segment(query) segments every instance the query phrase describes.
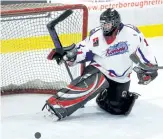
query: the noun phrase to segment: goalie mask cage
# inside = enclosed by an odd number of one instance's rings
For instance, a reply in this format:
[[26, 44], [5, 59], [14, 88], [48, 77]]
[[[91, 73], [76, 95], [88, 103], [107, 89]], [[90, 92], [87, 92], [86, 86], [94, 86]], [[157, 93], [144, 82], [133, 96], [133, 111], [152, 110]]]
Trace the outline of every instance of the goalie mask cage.
[[[69, 9], [73, 10], [73, 14], [72, 14], [67, 18], [56, 26], [56, 30], [63, 46], [67, 46], [80, 41], [86, 37], [87, 33], [88, 11], [85, 5], [80, 4], [70, 5], [57, 4], [39, 3], [27, 3], [23, 4], [1, 5], [1, 70], [1, 95], [14, 94], [28, 93], [51, 94], [64, 87], [70, 82], [70, 78], [63, 63], [60, 67], [54, 60], [49, 61], [47, 57], [50, 52], [54, 47], [54, 46], [46, 26], [48, 22], [57, 17], [66, 10]], [[81, 66], [75, 66], [70, 69], [74, 77], [80, 75], [81, 70]]]

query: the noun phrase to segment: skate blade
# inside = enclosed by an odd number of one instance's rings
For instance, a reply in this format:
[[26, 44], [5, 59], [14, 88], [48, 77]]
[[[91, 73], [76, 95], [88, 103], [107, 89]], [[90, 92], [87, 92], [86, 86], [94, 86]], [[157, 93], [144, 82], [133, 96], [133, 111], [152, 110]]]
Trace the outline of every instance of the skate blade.
[[54, 122], [58, 121], [59, 119], [56, 115], [48, 112], [44, 113], [43, 117], [46, 119], [51, 121]]
[[[42, 112], [45, 108], [48, 113], [49, 114], [46, 114], [46, 117], [52, 117], [50, 118], [54, 119], [57, 121], [58, 121], [62, 119], [63, 117], [63, 115], [56, 109], [50, 104], [47, 102], [44, 106], [43, 105]], [[57, 105], [57, 108], [61, 108], [61, 106]], [[58, 120], [56, 120], [56, 118], [53, 117], [57, 117], [57, 119]]]

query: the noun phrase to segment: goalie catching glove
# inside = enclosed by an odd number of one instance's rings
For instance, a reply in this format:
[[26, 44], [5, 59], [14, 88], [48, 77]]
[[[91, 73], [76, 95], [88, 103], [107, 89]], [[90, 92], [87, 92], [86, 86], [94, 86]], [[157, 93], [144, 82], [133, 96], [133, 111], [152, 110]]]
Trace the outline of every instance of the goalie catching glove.
[[157, 70], [150, 70], [152, 71], [145, 70], [139, 67], [134, 67], [134, 69], [133, 69], [137, 74], [137, 76], [139, 80], [138, 84], [147, 85], [148, 84], [155, 79], [158, 75], [158, 74]]
[[62, 48], [56, 48], [52, 50], [48, 56], [48, 59], [51, 60], [55, 59], [56, 60], [58, 65], [62, 64], [64, 60], [65, 61], [72, 62], [76, 60], [77, 52], [77, 50], [75, 46], [77, 45], [73, 44], [72, 45]]

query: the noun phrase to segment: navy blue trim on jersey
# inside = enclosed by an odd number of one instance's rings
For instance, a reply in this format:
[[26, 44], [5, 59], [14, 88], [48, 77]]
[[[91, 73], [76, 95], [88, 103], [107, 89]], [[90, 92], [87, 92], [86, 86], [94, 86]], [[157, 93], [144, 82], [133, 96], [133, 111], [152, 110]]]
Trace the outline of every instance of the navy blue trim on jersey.
[[89, 61], [93, 61], [93, 58], [95, 54], [90, 50], [89, 52], [86, 52], [85, 59], [81, 61], [77, 62], [78, 63], [84, 63]]
[[89, 36], [91, 36], [96, 32], [100, 30], [102, 28], [96, 29], [98, 28], [95, 28], [91, 30], [89, 34]]
[[118, 27], [119, 32], [123, 29], [124, 25], [123, 23], [120, 23], [119, 28]]
[[139, 37], [141, 43], [142, 40], [141, 37]]
[[123, 25], [132, 29], [138, 33], [141, 33], [137, 27], [130, 24], [125, 24], [127, 25]]
[[79, 49], [82, 47], [85, 47], [85, 45], [79, 44], [80, 45], [76, 48]]
[[86, 59], [85, 57], [86, 61], [92, 61], [95, 54], [90, 50], [89, 52], [86, 52]]
[[146, 63], [150, 63], [145, 57], [143, 53], [140, 48], [138, 48], [138, 52], [139, 52], [142, 58]]
[[95, 28], [91, 30], [89, 34], [89, 39], [90, 41], [90, 37], [95, 33], [101, 29], [102, 28], [97, 28], [99, 29]]
[[123, 77], [130, 68], [130, 66], [127, 70], [126, 69], [122, 75], [117, 75], [115, 71], [113, 70], [108, 70], [108, 71], [117, 77]]

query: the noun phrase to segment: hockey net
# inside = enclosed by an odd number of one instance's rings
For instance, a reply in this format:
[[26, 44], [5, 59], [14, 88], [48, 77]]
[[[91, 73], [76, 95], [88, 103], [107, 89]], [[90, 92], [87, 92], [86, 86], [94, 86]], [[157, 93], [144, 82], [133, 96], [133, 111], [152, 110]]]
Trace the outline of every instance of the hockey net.
[[[46, 25], [48, 22], [57, 17], [63, 12], [68, 9], [73, 9], [73, 14], [71, 15], [58, 25], [56, 26], [56, 30], [63, 46], [68, 46], [73, 43], [77, 43], [86, 37], [87, 33], [88, 10], [85, 6], [80, 4], [72, 5], [36, 3], [29, 4], [25, 3], [26, 4], [1, 5], [1, 95], [11, 94], [32, 93], [52, 94], [63, 87], [64, 87], [70, 82], [70, 78], [68, 74], [64, 65], [58, 66], [55, 61], [49, 61], [47, 57], [49, 53], [54, 47], [54, 45], [47, 30]], [[80, 66], [76, 66], [70, 69], [74, 78], [80, 75], [81, 70]]]

